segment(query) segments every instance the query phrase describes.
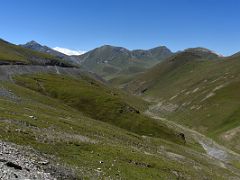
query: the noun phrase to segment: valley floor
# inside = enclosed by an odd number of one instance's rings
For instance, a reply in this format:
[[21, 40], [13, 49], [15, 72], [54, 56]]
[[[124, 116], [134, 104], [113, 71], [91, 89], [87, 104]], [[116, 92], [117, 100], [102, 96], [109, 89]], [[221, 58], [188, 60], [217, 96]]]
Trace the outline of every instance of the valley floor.
[[183, 126], [172, 121], [170, 121], [164, 118], [162, 118], [150, 111], [150, 109], [145, 112], [145, 113], [151, 117], [164, 123], [170, 127], [182, 132], [184, 132], [185, 136], [188, 136], [185, 138], [192, 138], [196, 141], [202, 146], [206, 153], [212, 160], [214, 162], [220, 167], [224, 167], [224, 168], [228, 169], [236, 175], [240, 177], [240, 171], [239, 167], [236, 167], [236, 163], [240, 161], [240, 154], [237, 153], [221, 145], [220, 145], [213, 140], [198, 132]]

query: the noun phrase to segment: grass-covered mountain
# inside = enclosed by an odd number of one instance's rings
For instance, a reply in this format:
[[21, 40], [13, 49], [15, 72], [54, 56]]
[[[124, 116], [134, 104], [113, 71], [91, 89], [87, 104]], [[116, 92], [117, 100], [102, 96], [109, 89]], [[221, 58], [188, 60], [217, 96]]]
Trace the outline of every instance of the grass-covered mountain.
[[[210, 50], [203, 48], [197, 47], [199, 48], [191, 48], [187, 49], [182, 52], [181, 51], [171, 55], [171, 56], [164, 59], [157, 65], [145, 73], [141, 75], [137, 74], [124, 74], [111, 79], [108, 81], [112, 84], [110, 85], [117, 87], [122, 88], [128, 84], [129, 82], [133, 80], [133, 81], [139, 77], [144, 77], [146, 74], [149, 79], [150, 82], [153, 77], [153, 84], [155, 82], [154, 78], [157, 78], [161, 76], [160, 74], [164, 74], [166, 70], [167, 71], [170, 71], [177, 66], [186, 63], [184, 62], [190, 60], [195, 59], [214, 59], [219, 57], [220, 56]], [[136, 82], [137, 87], [135, 88], [137, 88], [139, 84], [137, 83]], [[134, 83], [130, 83], [133, 85], [134, 87]], [[157, 72], [155, 74], [155, 71], [159, 71]], [[150, 83], [149, 82], [145, 82], [148, 83]], [[182, 60], [177, 60], [180, 59]]]
[[189, 50], [179, 53], [156, 66], [140, 76], [135, 80], [128, 84], [128, 90], [139, 95], [151, 101], [154, 99], [155, 103], [150, 109], [161, 116], [187, 126], [200, 132], [203, 133], [229, 147], [235, 151], [240, 152], [239, 144], [240, 142], [238, 137], [240, 132], [239, 128], [240, 126], [239, 116], [240, 104], [239, 88], [240, 78], [240, 56], [236, 54], [232, 56], [223, 58], [218, 56], [210, 51], [206, 54], [199, 55], [202, 51], [196, 53], [196, 48], [194, 51]]
[[107, 79], [110, 79], [117, 76], [124, 75], [129, 75], [145, 71], [147, 69], [153, 66], [162, 60], [172, 55], [172, 52], [167, 48], [163, 46], [148, 50], [135, 50], [131, 51], [127, 49], [120, 47], [116, 47], [108, 45], [100, 47], [86, 53], [77, 57], [79, 63], [83, 66], [90, 71], [94, 72]]
[[0, 39], [0, 64], [20, 64], [25, 65], [29, 64], [34, 65], [53, 65], [69, 67], [71, 66], [72, 67], [71, 63], [63, 60], [54, 56], [44, 53], [39, 52], [24, 48], [20, 46], [15, 45]]

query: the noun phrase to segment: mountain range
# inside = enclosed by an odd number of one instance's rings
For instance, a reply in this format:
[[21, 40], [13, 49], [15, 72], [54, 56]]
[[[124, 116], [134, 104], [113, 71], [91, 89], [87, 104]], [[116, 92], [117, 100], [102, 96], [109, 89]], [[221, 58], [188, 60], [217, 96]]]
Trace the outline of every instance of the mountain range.
[[174, 53], [167, 48], [163, 46], [147, 50], [129, 50], [124, 48], [107, 45], [94, 49], [80, 56], [68, 56], [36, 42], [32, 41], [24, 45], [17, 45], [1, 40], [0, 49], [0, 145], [5, 148], [0, 148], [0, 177], [5, 179], [134, 179], [240, 179], [240, 149], [239, 145], [240, 125], [240, 98], [239, 94], [240, 70], [240, 57], [238, 53], [229, 57], [223, 57], [212, 51], [205, 48], [191, 48]]
[[108, 79], [119, 75], [120, 74], [133, 74], [142, 72], [149, 68], [153, 66], [165, 58], [170, 57], [173, 53], [169, 49], [163, 46], [155, 48], [148, 50], [135, 50], [131, 51], [127, 49], [120, 47], [116, 47], [108, 45], [103, 46], [92, 50], [82, 55], [78, 56], [68, 56], [52, 49], [46, 46], [43, 46], [38, 43], [34, 41], [32, 41], [20, 46], [29, 49], [49, 54], [67, 61], [75, 62], [75, 64], [79, 64], [87, 70], [96, 73], [101, 76]]

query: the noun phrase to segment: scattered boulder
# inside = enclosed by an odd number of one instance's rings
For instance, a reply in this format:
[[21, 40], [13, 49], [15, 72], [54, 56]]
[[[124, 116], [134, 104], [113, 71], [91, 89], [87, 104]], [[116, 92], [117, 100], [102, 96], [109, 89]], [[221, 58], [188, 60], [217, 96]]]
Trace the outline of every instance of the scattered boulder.
[[143, 94], [149, 89], [147, 88], [146, 88], [142, 90], [141, 93]]
[[119, 112], [120, 113], [129, 112], [133, 113], [140, 114], [140, 111], [136, 109], [135, 108], [128, 105], [124, 105], [120, 107]]
[[185, 144], [186, 142], [185, 134], [183, 133], [179, 133], [177, 136], [182, 139]]
[[139, 166], [147, 168], [151, 168], [152, 166], [153, 165], [142, 162], [139, 162], [131, 160], [128, 161], [128, 162], [137, 166]]
[[49, 161], [45, 160], [43, 161], [39, 161], [38, 164], [45, 165], [49, 164]]
[[18, 170], [22, 170], [22, 167], [12, 162], [7, 162], [5, 165], [9, 167], [11, 167]]
[[32, 116], [28, 116], [31, 118], [35, 120], [37, 120], [37, 117], [30, 115]]

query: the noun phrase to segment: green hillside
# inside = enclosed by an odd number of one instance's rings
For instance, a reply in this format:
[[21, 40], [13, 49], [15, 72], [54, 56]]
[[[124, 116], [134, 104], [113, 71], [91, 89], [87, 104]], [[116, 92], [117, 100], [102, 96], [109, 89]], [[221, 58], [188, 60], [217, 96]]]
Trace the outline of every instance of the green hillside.
[[159, 123], [141, 114], [139, 110], [125, 102], [115, 91], [105, 87], [99, 83], [91, 79], [87, 78], [82, 80], [69, 78], [64, 76], [40, 74], [41, 75], [33, 75], [17, 77], [16, 80], [17, 84], [19, 84], [23, 86], [61, 100], [70, 106], [75, 108], [81, 112], [85, 115], [97, 120], [103, 121], [117, 126], [139, 134], [144, 135], [159, 137], [165, 137], [167, 140], [172, 138], [176, 140], [174, 133], [167, 130], [167, 128]]
[[239, 132], [240, 121], [238, 120], [239, 116], [238, 112], [240, 107], [239, 104], [240, 96], [238, 95], [239, 89], [238, 85], [240, 80], [239, 74], [240, 70], [240, 56], [234, 56], [226, 58], [219, 58], [199, 57], [193, 52], [183, 52], [158, 65], [142, 75], [127, 85], [128, 90], [139, 95], [148, 100], [151, 101], [155, 98], [153, 105], [150, 109], [161, 116], [166, 117], [173, 121], [178, 122], [205, 134], [227, 145], [234, 150], [240, 152], [238, 136]]
[[[225, 179], [229, 177], [237, 178], [237, 175], [222, 167], [217, 160], [209, 158], [196, 142], [189, 140], [192, 138], [186, 136], [187, 140], [186, 144], [182, 143], [182, 139], [177, 136], [179, 132], [167, 126], [161, 122], [154, 122], [153, 120], [142, 115], [125, 109], [118, 109], [123, 106], [130, 108], [137, 107], [144, 109], [145, 105], [142, 101], [130, 96], [126, 97], [120, 92], [111, 90], [89, 78], [75, 79], [65, 76], [40, 74], [36, 75], [27, 75], [15, 77], [18, 85], [1, 81], [1, 92], [9, 92], [0, 96], [1, 115], [0, 128], [0, 134], [1, 140], [12, 142], [31, 147], [38, 151], [47, 155], [51, 155], [50, 162], [63, 164], [67, 167], [71, 168], [75, 171], [78, 178], [93, 179], [111, 178], [116, 179], [184, 179], [188, 178], [193, 179], [202, 179], [202, 177], [214, 179]], [[129, 100], [130, 104], [125, 103], [125, 99]], [[107, 108], [109, 114], [107, 114], [105, 108]]]

